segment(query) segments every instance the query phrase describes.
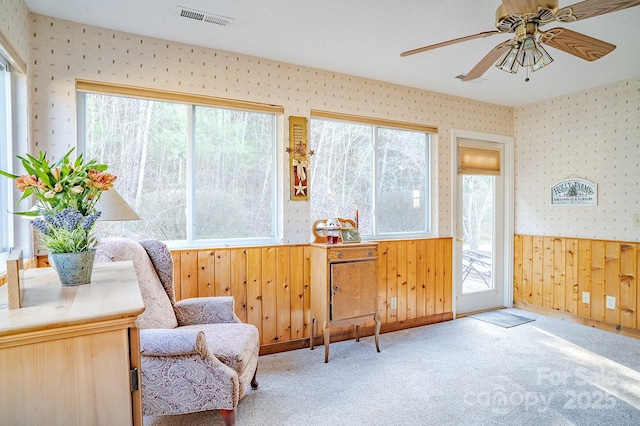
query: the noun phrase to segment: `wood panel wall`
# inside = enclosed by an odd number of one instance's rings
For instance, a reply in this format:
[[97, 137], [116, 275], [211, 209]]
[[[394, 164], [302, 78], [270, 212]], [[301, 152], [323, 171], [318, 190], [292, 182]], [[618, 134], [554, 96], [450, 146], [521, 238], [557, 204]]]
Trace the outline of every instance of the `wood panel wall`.
[[[525, 235], [516, 235], [514, 247], [514, 302], [523, 306], [538, 307], [554, 310], [602, 323], [633, 330], [640, 330], [640, 317], [637, 313], [640, 302], [640, 292], [638, 292], [638, 277], [640, 273], [640, 243], [555, 237], [548, 237]], [[606, 308], [606, 296], [615, 296], [615, 309]], [[588, 292], [590, 296], [590, 303], [583, 303], [582, 292]]]
[[[241, 320], [259, 328], [261, 345], [287, 342], [311, 337], [310, 291], [310, 259], [307, 245], [279, 245], [260, 247], [178, 250], [172, 251], [174, 262], [174, 276], [177, 299], [207, 296], [234, 296], [236, 313]], [[452, 238], [381, 241], [378, 250], [377, 272], [378, 292], [378, 308], [383, 324], [391, 324], [394, 329], [452, 319]], [[396, 297], [397, 304], [395, 309], [391, 309], [391, 297]]]

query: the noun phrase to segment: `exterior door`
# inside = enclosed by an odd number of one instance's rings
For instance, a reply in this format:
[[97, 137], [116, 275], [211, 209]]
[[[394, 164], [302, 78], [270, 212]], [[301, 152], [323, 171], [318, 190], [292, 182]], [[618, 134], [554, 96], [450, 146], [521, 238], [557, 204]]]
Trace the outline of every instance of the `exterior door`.
[[454, 256], [454, 285], [456, 300], [456, 314], [461, 314], [512, 305], [509, 302], [512, 280], [509, 276], [512, 245], [507, 243], [511, 238], [509, 209], [504, 207], [508, 193], [505, 189], [509, 170], [505, 168], [505, 144], [483, 140], [460, 138], [456, 138], [457, 171], [456, 176], [456, 208]]

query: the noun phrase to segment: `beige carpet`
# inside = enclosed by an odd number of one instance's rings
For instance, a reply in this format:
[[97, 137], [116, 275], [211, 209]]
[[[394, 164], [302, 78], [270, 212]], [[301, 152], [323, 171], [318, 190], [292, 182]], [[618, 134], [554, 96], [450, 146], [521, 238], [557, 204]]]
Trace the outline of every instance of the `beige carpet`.
[[[595, 329], [519, 310], [511, 309], [511, 313], [536, 320], [510, 329], [468, 318], [380, 335], [381, 353], [376, 353], [373, 337], [331, 344], [329, 364], [323, 364], [323, 346], [311, 351], [306, 349], [261, 357], [258, 378], [260, 386], [256, 391], [249, 390], [239, 404], [236, 425], [536, 425], [640, 425], [640, 341]], [[224, 425], [218, 411], [186, 415], [145, 418], [145, 426], [194, 425]]]

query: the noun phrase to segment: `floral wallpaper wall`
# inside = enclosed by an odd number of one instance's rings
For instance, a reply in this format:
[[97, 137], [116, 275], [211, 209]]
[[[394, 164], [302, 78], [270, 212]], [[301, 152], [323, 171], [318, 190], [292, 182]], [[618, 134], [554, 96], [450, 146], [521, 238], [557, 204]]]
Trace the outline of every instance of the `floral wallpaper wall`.
[[[455, 128], [504, 135], [513, 135], [513, 109], [372, 80], [222, 51], [198, 47], [89, 26], [40, 15], [32, 14], [29, 64], [31, 81], [32, 144], [35, 150], [45, 149], [53, 155], [61, 155], [75, 143], [76, 119], [75, 80], [79, 78], [192, 93], [280, 105], [285, 109], [282, 147], [288, 146], [287, 118], [291, 115], [309, 117], [310, 109], [316, 109], [439, 126], [438, 138], [432, 149], [434, 180], [433, 202], [435, 207], [434, 227], [438, 236], [451, 236], [450, 129]], [[284, 243], [305, 243], [309, 241], [310, 225], [318, 218], [309, 218], [309, 203], [289, 200], [288, 159], [283, 151]]]
[[[630, 241], [640, 241], [640, 227], [633, 226], [633, 214], [640, 214], [640, 77], [565, 96], [515, 109], [516, 169], [515, 195], [516, 205], [516, 233], [525, 234]], [[551, 205], [550, 187], [559, 180], [576, 176], [598, 183], [598, 206], [563, 206]]]

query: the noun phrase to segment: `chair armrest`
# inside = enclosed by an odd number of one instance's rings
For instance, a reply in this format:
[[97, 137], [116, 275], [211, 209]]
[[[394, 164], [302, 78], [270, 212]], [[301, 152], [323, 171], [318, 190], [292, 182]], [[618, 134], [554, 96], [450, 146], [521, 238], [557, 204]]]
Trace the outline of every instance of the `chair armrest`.
[[226, 323], [237, 323], [241, 322], [238, 317], [234, 314], [234, 301], [233, 297], [204, 297], [200, 298], [194, 298], [177, 301], [174, 306], [174, 310], [179, 326], [203, 324]]
[[218, 407], [232, 409], [236, 406], [240, 397], [240, 387], [238, 374], [235, 370], [218, 359], [208, 348], [204, 332], [197, 330], [175, 328], [177, 329], [140, 329], [142, 397], [145, 402], [144, 410], [145, 415], [160, 414], [174, 414], [201, 411], [205, 403], [209, 408]]
[[139, 331], [140, 335], [140, 354], [146, 356], [161, 356], [165, 357], [193, 355], [200, 355], [204, 360], [212, 356], [209, 351], [204, 332], [198, 330], [184, 329], [175, 328], [177, 329], [143, 329]]

